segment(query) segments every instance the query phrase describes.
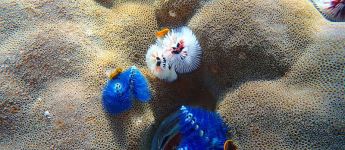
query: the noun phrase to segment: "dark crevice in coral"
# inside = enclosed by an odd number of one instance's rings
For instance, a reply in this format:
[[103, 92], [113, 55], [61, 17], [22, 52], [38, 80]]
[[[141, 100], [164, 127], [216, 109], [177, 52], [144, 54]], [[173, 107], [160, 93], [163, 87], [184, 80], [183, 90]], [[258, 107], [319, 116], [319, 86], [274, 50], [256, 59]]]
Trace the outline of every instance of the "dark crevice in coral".
[[[200, 69], [192, 73], [179, 75], [179, 79], [172, 83], [168, 83], [161, 81], [162, 85], [156, 86], [166, 90], [162, 91], [158, 91], [159, 98], [156, 100], [151, 102], [152, 107], [151, 108], [153, 111], [155, 119], [155, 124], [151, 125], [151, 129], [150, 133], [155, 133], [161, 122], [167, 117], [173, 113], [177, 111], [177, 109], [183, 105], [192, 106], [197, 106], [211, 110], [215, 110], [217, 102], [216, 98], [212, 92], [203, 84], [203, 79], [201, 74], [202, 70]], [[169, 110], [166, 109], [162, 110], [162, 107], [154, 107], [157, 106], [165, 106], [170, 104]], [[149, 134], [151, 135], [146, 135], [148, 139], [153, 139], [153, 134]], [[153, 141], [149, 141], [150, 144]]]
[[[221, 100], [225, 93], [229, 92], [229, 90], [235, 91], [241, 84], [249, 81], [268, 80], [275, 80], [280, 78], [289, 70], [289, 66], [281, 66], [279, 60], [277, 60], [275, 56], [262, 52], [266, 48], [264, 47], [256, 46], [252, 47], [244, 46], [239, 46], [230, 48], [227, 55], [221, 55], [224, 53], [217, 53], [217, 56], [213, 56], [212, 60], [218, 60], [210, 62], [218, 62], [216, 63], [206, 63], [202, 69], [204, 74], [203, 79], [205, 87], [211, 87], [207, 89], [217, 96], [216, 100]], [[209, 62], [208, 59], [204, 61]]]
[[95, 2], [96, 2], [102, 6], [108, 8], [114, 7], [113, 6], [114, 4], [114, 0], [95, 0]]
[[[163, 27], [175, 28], [177, 27], [186, 26], [189, 21], [193, 16], [203, 5], [203, 4], [211, 0], [199, 0], [181, 1], [171, 0], [167, 2], [164, 2], [161, 7], [160, 5], [161, 8], [156, 9], [155, 14], [158, 25], [162, 28]], [[181, 3], [183, 4], [178, 4]]]
[[[133, 139], [133, 137], [128, 137], [128, 134], [125, 133], [127, 133], [133, 132], [128, 130], [130, 130], [130, 126], [129, 125], [133, 124], [132, 119], [131, 121], [130, 116], [142, 116], [140, 115], [144, 114], [144, 109], [141, 103], [136, 100], [133, 101], [133, 106], [132, 110], [136, 110], [134, 111], [130, 111], [124, 112], [118, 115], [114, 116], [107, 114], [107, 117], [110, 121], [110, 126], [111, 126], [114, 137], [117, 141], [113, 141], [116, 143], [119, 143], [123, 148], [128, 147], [128, 149], [129, 149], [135, 148], [136, 147], [131, 147], [138, 143], [129, 143], [129, 138]], [[142, 139], [137, 139], [137, 142], [140, 142], [141, 140]], [[124, 144], [125, 143], [129, 145], [122, 145], [123, 144]], [[140, 137], [144, 137], [142, 136], [137, 136]]]
[[[288, 65], [284, 66], [280, 66], [281, 63], [277, 60], [275, 56], [264, 52], [266, 47], [260, 46], [256, 46], [250, 47], [245, 45], [243, 46], [233, 47], [228, 50], [226, 55], [223, 53], [212, 53], [212, 51], [204, 50], [205, 53], [203, 57], [204, 58], [201, 68], [192, 73], [180, 75], [178, 80], [172, 83], [162, 83], [159, 87], [166, 89], [170, 89], [169, 92], [165, 91], [161, 91], [158, 95], [165, 99], [161, 99], [152, 102], [154, 114], [156, 122], [153, 126], [153, 131], [155, 131], [162, 120], [170, 114], [176, 111], [177, 108], [182, 105], [196, 106], [200, 106], [211, 110], [215, 110], [217, 103], [223, 99], [223, 96], [231, 90], [235, 90], [241, 86], [241, 84], [249, 81], [266, 80], [275, 80], [280, 78], [288, 71], [289, 67]], [[163, 115], [159, 107], [153, 107], [156, 106], [163, 106], [167, 104], [168, 100], [175, 106], [175, 110], [165, 110]], [[167, 98], [167, 97], [173, 93], [173, 97]]]
[[[195, 106], [199, 106], [213, 111], [216, 107], [216, 100], [214, 95], [202, 84], [203, 82], [201, 76], [200, 77], [201, 69], [190, 74], [181, 74], [178, 80], [172, 83], [163, 83], [163, 80], [161, 86], [165, 89], [169, 89], [169, 91], [159, 91], [159, 97], [165, 98], [163, 100], [161, 99], [150, 103], [154, 106], [164, 106], [168, 104], [166, 103], [171, 103], [176, 106], [176, 109], [182, 105]], [[161, 114], [161, 111], [159, 107], [151, 107], [155, 113], [155, 117], [161, 117], [155, 119], [163, 119], [166, 115]], [[169, 114], [177, 110], [173, 110], [169, 111], [165, 110], [166, 114]]]
[[[119, 143], [127, 143], [128, 140], [125, 133], [127, 132], [126, 130], [127, 128], [125, 127], [129, 124], [128, 119], [125, 119], [120, 117], [116, 117], [108, 115], [107, 117], [110, 121], [110, 125], [108, 126], [111, 126], [114, 137], [117, 141], [114, 141], [114, 143], [116, 143], [120, 145]], [[123, 146], [125, 146], [124, 144]]]

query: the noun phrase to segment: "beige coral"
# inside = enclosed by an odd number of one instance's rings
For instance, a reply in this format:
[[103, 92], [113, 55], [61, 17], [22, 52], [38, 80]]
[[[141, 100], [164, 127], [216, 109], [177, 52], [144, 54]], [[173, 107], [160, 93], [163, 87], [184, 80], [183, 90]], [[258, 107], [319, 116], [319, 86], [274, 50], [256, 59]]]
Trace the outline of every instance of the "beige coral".
[[[341, 148], [344, 120], [340, 113], [344, 111], [343, 82], [344, 76], [344, 28], [343, 24], [331, 24], [326, 22], [308, 0], [237, 1], [233, 0], [191, 1], [178, 0], [160, 1], [133, 0], [127, 1], [116, 0], [103, 2], [92, 0], [79, 1], [63, 0], [26, 0], [18, 1], [6, 0], [0, 2], [0, 25], [0, 80], [0, 98], [6, 99], [0, 103], [0, 149], [149, 149], [151, 137], [161, 121], [181, 105], [197, 105], [210, 109], [216, 109], [236, 131], [236, 141], [240, 148], [264, 148], [268, 149], [281, 148], [301, 149], [310, 148]], [[146, 67], [144, 59], [146, 51], [155, 40], [155, 33], [162, 25], [178, 26], [186, 23], [195, 33], [204, 51], [202, 68], [190, 74], [181, 75], [176, 82], [168, 84], [155, 78]], [[151, 82], [152, 100], [147, 105], [136, 101], [132, 109], [117, 116], [110, 117], [103, 111], [101, 101], [101, 91], [107, 80], [106, 71], [119, 67], [126, 68], [135, 64]], [[53, 116], [49, 119], [43, 115], [46, 110]]]
[[[36, 2], [25, 1], [29, 8], [35, 8], [36, 17], [32, 16], [39, 21], [20, 27], [26, 30], [19, 32], [13, 32], [13, 36], [2, 42], [1, 61], [1, 80], [9, 79], [8, 83], [1, 84], [1, 90], [7, 94], [3, 97], [11, 100], [0, 103], [7, 109], [1, 112], [1, 122], [4, 128], [14, 128], [8, 132], [2, 132], [0, 147], [10, 149], [24, 149], [75, 148], [106, 148], [125, 149], [138, 146], [142, 134], [136, 134], [149, 130], [149, 126], [155, 120], [147, 104], [144, 109], [142, 105], [136, 104], [133, 110], [116, 118], [109, 118], [103, 111], [100, 98], [101, 90], [105, 83], [107, 77], [105, 76], [106, 70], [120, 66], [124, 68], [131, 65], [132, 60], [138, 66], [144, 66], [143, 61], [127, 53], [135, 53], [136, 57], [144, 56], [147, 47], [154, 37], [154, 32], [157, 27], [152, 7], [144, 3], [134, 3], [122, 4], [115, 8], [110, 9], [95, 5], [95, 1], [83, 1], [86, 3], [79, 3], [64, 1], [46, 1]], [[53, 12], [59, 12], [61, 7], [65, 7], [68, 12], [54, 13], [43, 13], [47, 8], [51, 8]], [[52, 116], [51, 120], [44, 117], [44, 111], [48, 111]], [[60, 13], [74, 14], [73, 18], [60, 18], [69, 16]], [[140, 37], [128, 34], [134, 30]], [[56, 23], [44, 22], [46, 18], [49, 18]], [[109, 14], [103, 18], [98, 18], [101, 13]], [[18, 136], [15, 142], [11, 140], [13, 136]], [[150, 21], [146, 16], [152, 16]], [[145, 111], [137, 112], [140, 108]], [[85, 17], [90, 21], [84, 21]], [[67, 7], [68, 3], [72, 7]]]
[[[218, 110], [228, 123], [232, 124], [236, 129], [240, 147], [244, 149], [306, 149], [337, 149], [341, 148], [344, 144], [342, 139], [344, 118], [341, 114], [345, 110], [343, 93], [345, 89], [344, 85], [345, 69], [344, 65], [345, 60], [344, 42], [345, 38], [340, 36], [345, 33], [345, 26], [325, 25], [322, 32], [318, 33], [318, 40], [307, 48], [305, 52], [291, 68], [291, 70], [279, 80], [267, 81], [255, 81], [246, 83], [242, 85], [232, 93], [228, 93], [220, 104]], [[332, 35], [332, 40], [328, 37]]]
[[204, 50], [203, 65], [203, 71], [211, 73], [207, 77], [216, 82], [226, 84], [223, 86], [234, 86], [235, 82], [260, 78], [275, 78], [281, 76], [303, 52], [310, 42], [313, 41], [315, 33], [319, 30], [319, 25], [324, 23], [320, 18], [321, 16], [314, 9], [312, 5], [303, 1], [268, 1], [254, 0], [252, 1], [218, 0], [206, 4], [191, 20], [188, 24], [193, 30], [200, 40], [201, 46]]

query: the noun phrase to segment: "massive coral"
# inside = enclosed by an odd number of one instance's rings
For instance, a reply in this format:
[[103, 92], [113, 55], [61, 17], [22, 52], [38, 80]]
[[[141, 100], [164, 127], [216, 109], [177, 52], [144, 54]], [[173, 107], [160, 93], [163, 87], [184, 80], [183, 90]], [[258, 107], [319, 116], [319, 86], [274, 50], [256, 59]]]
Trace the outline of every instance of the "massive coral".
[[[320, 40], [314, 41], [319, 44], [313, 44], [307, 48], [305, 53], [299, 59], [281, 79], [268, 81], [253, 81], [243, 84], [232, 93], [228, 93], [220, 104], [218, 110], [228, 122], [236, 126], [237, 135], [240, 140], [240, 146], [244, 149], [253, 149], [257, 148], [262, 149], [272, 148], [279, 149], [325, 149], [329, 148], [334, 149], [344, 149], [344, 116], [342, 115], [345, 109], [344, 92], [345, 63], [344, 38], [340, 35], [345, 33], [345, 28], [343, 27], [336, 29], [332, 26], [324, 26], [333, 30], [338, 30], [338, 36], [333, 40], [326, 38], [322, 35], [319, 36]], [[323, 33], [327, 35], [331, 33]], [[332, 32], [328, 30], [325, 32]]]
[[254, 0], [249, 2], [245, 1], [221, 0], [208, 3], [191, 19], [188, 25], [192, 28], [195, 33], [200, 40], [201, 46], [204, 50], [203, 65], [204, 63], [204, 71], [211, 73], [207, 77], [216, 82], [226, 84], [222, 86], [229, 87], [234, 86], [235, 82], [255, 79], [264, 78], [275, 78], [280, 76], [286, 72], [289, 68], [304, 51], [304, 50], [314, 38], [315, 33], [319, 30], [318, 26], [323, 23], [321, 17], [309, 3], [298, 1], [268, 1]]
[[[153, 134], [162, 120], [182, 105], [197, 105], [219, 112], [223, 117], [236, 131], [235, 141], [241, 149], [281, 149], [344, 149], [344, 125], [345, 119], [342, 115], [345, 110], [344, 88], [345, 76], [344, 24], [327, 22], [308, 0], [260, 0], [244, 1], [226, 0], [194, 1], [180, 0], [158, 1], [132, 0], [128, 1], [90, 0], [81, 1], [63, 0], [24, 0], [20, 1], [6, 0], [0, 3], [0, 149], [149, 149]], [[155, 39], [155, 33], [160, 26], [176, 26], [187, 25], [194, 31], [204, 52], [201, 68], [194, 73], [181, 75], [177, 81], [169, 84], [156, 79], [145, 66], [145, 53]], [[133, 109], [114, 117], [109, 116], [102, 110], [101, 99], [101, 92], [107, 80], [107, 72], [117, 67], [126, 68], [135, 64], [149, 80], [153, 98], [148, 104], [134, 103]], [[45, 111], [49, 111], [51, 118], [44, 115]]]

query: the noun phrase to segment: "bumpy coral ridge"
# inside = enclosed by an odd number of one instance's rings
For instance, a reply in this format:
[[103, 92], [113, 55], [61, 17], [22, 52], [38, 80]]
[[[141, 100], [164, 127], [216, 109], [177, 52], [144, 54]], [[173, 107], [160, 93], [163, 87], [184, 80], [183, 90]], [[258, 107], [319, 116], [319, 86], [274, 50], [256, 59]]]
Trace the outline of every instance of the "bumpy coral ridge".
[[[182, 4], [189, 3], [188, 7], [170, 7], [174, 10], [182, 9], [181, 20], [177, 20], [170, 26], [179, 26], [184, 24], [190, 27], [196, 35], [204, 52], [201, 69], [193, 73], [181, 76], [175, 83], [168, 84], [154, 78], [146, 68], [144, 56], [149, 46], [155, 39], [155, 32], [171, 20], [167, 16], [175, 13], [163, 9], [171, 6], [156, 5], [151, 1], [86, 0], [82, 1], [58, 0], [24, 0], [20, 1], [4, 0], [0, 2], [0, 132], [0, 149], [149, 149], [151, 141], [152, 134], [163, 119], [182, 105], [197, 105], [211, 109], [216, 109], [236, 131], [236, 141], [241, 149], [252, 148], [272, 149], [279, 148], [304, 149], [344, 149], [344, 126], [345, 118], [341, 115], [344, 110], [344, 44], [344, 25], [327, 23], [308, 0], [262, 0], [242, 1], [228, 0], [192, 1], [178, 0], [166, 1], [170, 5], [175, 3]], [[116, 117], [110, 117], [101, 109], [101, 92], [107, 78], [106, 71], [119, 67], [126, 68], [135, 64], [150, 81], [153, 99], [149, 104], [134, 103], [133, 109]], [[47, 110], [51, 115], [50, 119], [43, 115]], [[159, 10], [165, 11], [160, 16]]]

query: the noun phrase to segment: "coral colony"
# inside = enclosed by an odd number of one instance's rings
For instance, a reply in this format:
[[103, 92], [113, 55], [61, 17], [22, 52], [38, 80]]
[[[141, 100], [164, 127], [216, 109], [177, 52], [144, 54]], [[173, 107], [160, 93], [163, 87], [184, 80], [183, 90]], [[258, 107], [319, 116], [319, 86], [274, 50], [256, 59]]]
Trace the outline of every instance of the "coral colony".
[[[152, 150], [163, 149], [172, 149], [176, 147], [180, 150], [186, 150], [193, 149], [197, 150], [208, 149], [221, 149], [231, 147], [235, 147], [232, 141], [227, 139], [228, 128], [217, 113], [208, 111], [201, 108], [197, 108], [182, 106], [177, 112], [163, 121], [156, 133], [153, 140]], [[167, 27], [156, 33], [157, 39], [156, 43], [150, 46], [146, 55], [146, 62], [148, 67], [155, 76], [166, 81], [171, 82], [177, 79], [177, 73], [188, 73], [197, 69], [200, 65], [202, 52], [199, 44], [195, 36], [189, 28], [184, 27], [170, 31]], [[114, 115], [130, 109], [132, 105], [131, 100], [134, 97], [143, 102], [147, 102], [150, 98], [150, 93], [146, 79], [135, 66], [123, 72], [122, 69], [117, 69], [109, 75], [110, 79], [103, 91], [103, 105], [106, 111]]]
[[345, 21], [345, 0], [311, 0], [319, 11], [329, 20], [332, 21], [337, 21], [341, 22]]
[[135, 98], [142, 102], [148, 102], [151, 96], [147, 80], [145, 78], [138, 69], [134, 65], [122, 73], [122, 69], [117, 69], [110, 74], [110, 79], [104, 89], [102, 97], [103, 101], [103, 106], [105, 110], [109, 113], [113, 115], [123, 112], [131, 108], [132, 104], [131, 99]]
[[176, 147], [179, 150], [201, 150], [208, 149], [223, 150], [224, 147], [228, 148], [232, 148], [236, 149], [236, 147], [231, 140], [227, 140], [227, 134], [229, 129], [218, 114], [214, 112], [211, 112], [201, 108], [197, 108], [186, 106], [182, 106], [177, 112], [172, 115], [168, 117], [161, 123], [154, 136], [151, 149], [153, 150], [162, 149], [172, 149]]
[[156, 33], [157, 39], [156, 43], [150, 46], [146, 55], [146, 62], [148, 67], [153, 74], [157, 77], [161, 79], [166, 81], [171, 82], [177, 79], [177, 73], [188, 73], [193, 71], [197, 69], [201, 62], [202, 51], [198, 41], [196, 37], [188, 27], [181, 27], [176, 29], [170, 30], [166, 28]]

